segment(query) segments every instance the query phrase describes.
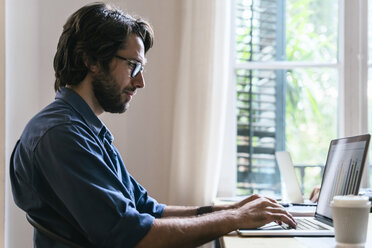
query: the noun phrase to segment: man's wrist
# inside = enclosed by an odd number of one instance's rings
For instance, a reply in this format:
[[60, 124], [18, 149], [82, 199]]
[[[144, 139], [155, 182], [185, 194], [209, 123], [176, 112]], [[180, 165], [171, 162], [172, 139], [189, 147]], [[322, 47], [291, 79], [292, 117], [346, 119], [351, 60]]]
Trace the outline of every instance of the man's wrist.
[[213, 212], [213, 207], [211, 206], [205, 206], [197, 208], [196, 213], [196, 215], [201, 215]]

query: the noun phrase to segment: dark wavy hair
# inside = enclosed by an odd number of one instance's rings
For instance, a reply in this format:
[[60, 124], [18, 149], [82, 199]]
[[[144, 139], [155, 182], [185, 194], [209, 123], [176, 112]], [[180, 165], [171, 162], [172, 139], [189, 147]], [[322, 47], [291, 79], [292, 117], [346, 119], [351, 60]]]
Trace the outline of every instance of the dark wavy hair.
[[120, 10], [112, 7], [104, 3], [99, 2], [87, 5], [81, 8], [69, 17], [64, 27], [58, 43], [57, 50], [54, 59], [55, 81], [55, 91], [67, 85], [77, 85], [84, 79], [88, 72], [90, 65], [96, 64], [100, 65], [102, 69], [108, 71], [109, 64], [118, 50], [125, 48], [127, 40], [131, 33], [140, 37], [144, 43], [145, 53], [152, 47], [154, 37], [152, 28], [147, 22], [141, 19], [137, 19], [127, 14], [123, 14]]

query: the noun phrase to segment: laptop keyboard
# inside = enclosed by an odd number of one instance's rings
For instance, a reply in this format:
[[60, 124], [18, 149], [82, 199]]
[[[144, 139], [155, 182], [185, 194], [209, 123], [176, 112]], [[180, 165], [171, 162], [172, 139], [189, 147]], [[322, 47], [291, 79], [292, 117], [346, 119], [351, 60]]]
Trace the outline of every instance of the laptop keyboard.
[[[296, 218], [297, 225], [295, 229], [298, 230], [326, 230], [328, 229], [318, 224], [315, 220], [308, 218]], [[283, 225], [281, 226], [285, 229], [293, 229], [293, 228], [287, 225]]]

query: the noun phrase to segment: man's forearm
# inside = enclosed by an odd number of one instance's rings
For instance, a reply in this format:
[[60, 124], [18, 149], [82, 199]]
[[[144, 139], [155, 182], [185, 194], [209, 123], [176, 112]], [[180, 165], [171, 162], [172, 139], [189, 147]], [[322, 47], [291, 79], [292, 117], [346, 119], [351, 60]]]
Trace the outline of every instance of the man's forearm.
[[[233, 210], [226, 210], [200, 216], [173, 218], [166, 218], [156, 219], [148, 234], [144, 237], [136, 247], [140, 248], [145, 247], [195, 247], [207, 242], [215, 239], [225, 234], [237, 229], [237, 213]], [[194, 212], [197, 210], [194, 207]]]
[[[239, 228], [254, 228], [262, 226], [273, 221], [280, 223], [285, 223], [295, 228], [296, 224], [292, 216], [286, 212], [284, 208], [274, 200], [256, 195], [252, 195], [238, 203], [231, 205], [212, 207], [213, 212], [196, 216], [197, 211], [197, 207], [166, 207], [163, 214], [163, 218], [155, 220], [150, 230], [138, 244], [137, 247], [194, 247], [198, 246]], [[187, 215], [189, 217], [178, 217]], [[172, 215], [177, 217], [170, 217]]]
[[[188, 217], [195, 216], [198, 214], [198, 210], [202, 209], [202, 211], [204, 207], [198, 207], [190, 206], [184, 207], [186, 206], [166, 206], [163, 213], [162, 218], [173, 217]], [[235, 206], [233, 205], [218, 205], [216, 206], [212, 206], [211, 208], [211, 212], [219, 211], [224, 210], [235, 208]]]

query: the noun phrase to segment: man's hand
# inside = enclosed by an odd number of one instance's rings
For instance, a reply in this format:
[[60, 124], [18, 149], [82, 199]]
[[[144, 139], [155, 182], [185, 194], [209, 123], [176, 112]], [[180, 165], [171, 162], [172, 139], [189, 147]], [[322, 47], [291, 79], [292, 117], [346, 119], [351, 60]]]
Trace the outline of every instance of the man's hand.
[[317, 187], [314, 187], [310, 195], [309, 199], [313, 202], [317, 202], [319, 197], [320, 190], [320, 186], [315, 186]]
[[264, 225], [271, 222], [276, 221], [279, 225], [283, 222], [295, 228], [296, 223], [291, 215], [279, 204], [274, 200], [269, 198], [263, 197], [257, 195], [253, 195], [236, 204], [237, 209], [240, 221], [239, 228], [256, 228]]

